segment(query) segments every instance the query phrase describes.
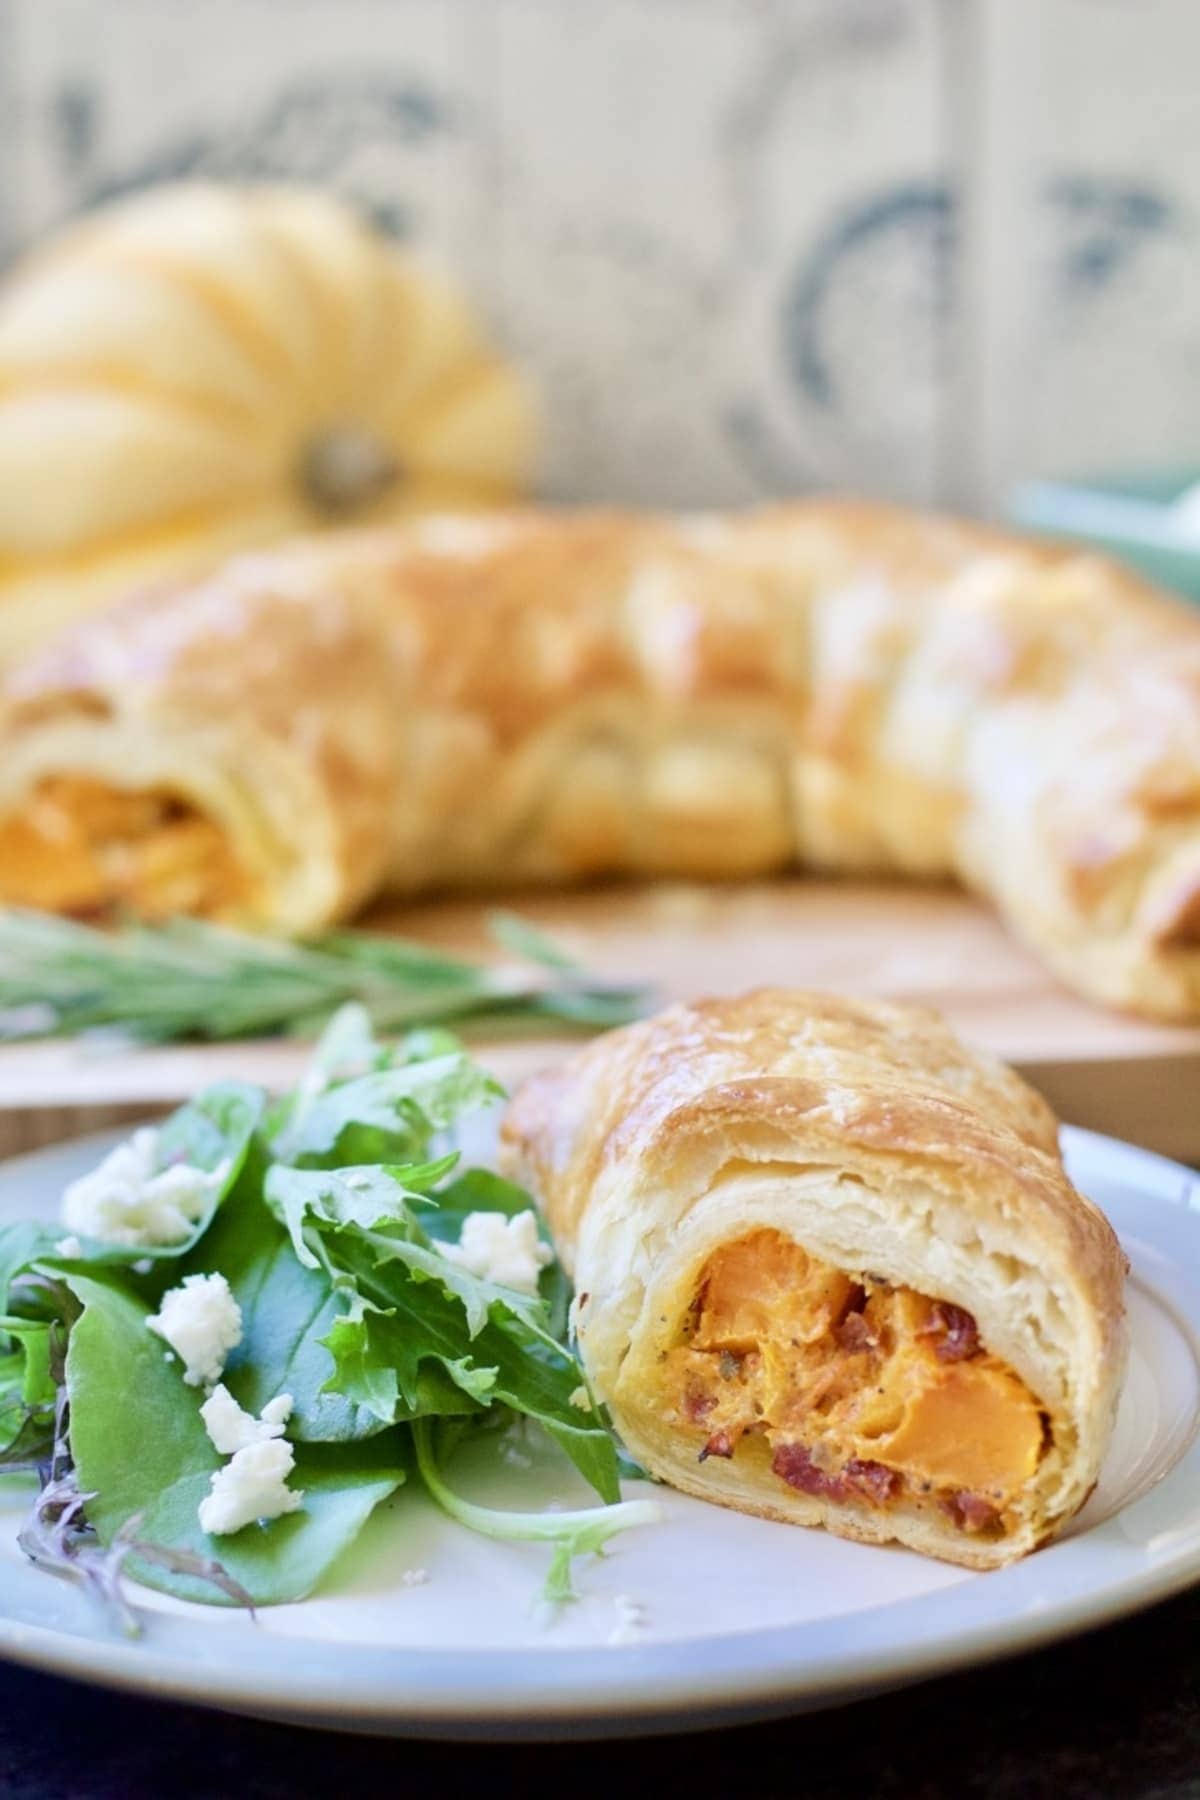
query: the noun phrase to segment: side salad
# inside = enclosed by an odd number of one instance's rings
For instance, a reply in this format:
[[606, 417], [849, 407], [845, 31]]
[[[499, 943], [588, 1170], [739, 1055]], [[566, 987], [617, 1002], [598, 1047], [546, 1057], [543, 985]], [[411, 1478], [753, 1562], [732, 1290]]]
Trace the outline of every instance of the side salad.
[[[216, 1083], [157, 1127], [137, 1132], [64, 1193], [61, 1226], [25, 1220], [0, 1227], [0, 1472], [34, 1471], [40, 1486], [20, 1542], [34, 1562], [92, 1588], [136, 1630], [122, 1575], [187, 1599], [250, 1606], [297, 1600], [313, 1591], [380, 1503], [406, 1482], [418, 1481], [461, 1525], [497, 1538], [541, 1540], [553, 1549], [544, 1594], [553, 1602], [571, 1597], [571, 1559], [658, 1515], [653, 1501], [620, 1502], [618, 1448], [566, 1339], [568, 1288], [525, 1192], [483, 1168], [464, 1168], [451, 1140], [459, 1123], [503, 1092], [445, 1031], [416, 1032], [391, 1047], [374, 1040], [365, 1009], [349, 1004], [331, 1020], [298, 1087], [280, 1099], [241, 1082]], [[581, 1511], [510, 1512], [479, 1505], [455, 1492], [448, 1465], [466, 1434], [501, 1430], [521, 1417], [551, 1434], [603, 1502]]]

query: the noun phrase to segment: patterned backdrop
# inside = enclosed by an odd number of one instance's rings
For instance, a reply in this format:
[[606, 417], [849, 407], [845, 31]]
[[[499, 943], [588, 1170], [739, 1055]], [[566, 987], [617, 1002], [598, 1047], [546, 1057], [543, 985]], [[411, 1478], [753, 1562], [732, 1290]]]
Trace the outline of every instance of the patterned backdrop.
[[701, 504], [831, 484], [989, 507], [1017, 475], [1199, 457], [1200, 4], [1195, 0], [0, 0], [0, 80], [7, 124], [0, 220], [12, 248], [57, 219], [138, 184], [189, 175], [323, 180], [355, 198], [396, 234], [447, 260], [542, 388], [549, 419], [543, 486], [550, 495]]

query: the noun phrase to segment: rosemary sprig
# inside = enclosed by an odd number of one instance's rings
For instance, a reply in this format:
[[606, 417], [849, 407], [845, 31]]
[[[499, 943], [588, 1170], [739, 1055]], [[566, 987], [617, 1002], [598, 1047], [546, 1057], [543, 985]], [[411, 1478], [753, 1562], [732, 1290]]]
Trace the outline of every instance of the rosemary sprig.
[[508, 1033], [566, 1026], [597, 1029], [624, 1022], [647, 1009], [647, 989], [596, 980], [523, 919], [496, 913], [490, 922], [495, 940], [532, 967], [491, 967], [450, 956], [409, 939], [356, 931], [332, 932], [305, 942], [286, 941], [185, 919], [154, 927], [131, 923], [103, 930], [39, 912], [0, 911], [0, 1040], [74, 1035], [108, 1028], [142, 1043], [161, 1043], [184, 1039], [225, 1040], [258, 1035], [310, 1035], [345, 1001], [359, 1001], [382, 1032], [448, 1022]]

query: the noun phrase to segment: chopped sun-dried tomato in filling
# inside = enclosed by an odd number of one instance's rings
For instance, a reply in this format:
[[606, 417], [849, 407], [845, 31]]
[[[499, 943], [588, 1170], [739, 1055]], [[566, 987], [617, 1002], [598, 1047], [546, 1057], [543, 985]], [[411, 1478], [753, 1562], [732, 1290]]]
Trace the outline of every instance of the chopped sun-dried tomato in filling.
[[229, 915], [248, 899], [247, 880], [219, 827], [187, 802], [162, 791], [124, 791], [87, 778], [50, 776], [40, 784], [22, 814], [0, 825], [0, 902], [82, 915], [98, 913], [120, 904], [132, 905], [143, 917], [186, 912], [212, 917]]
[[864, 1275], [860, 1281], [818, 1260], [776, 1230], [760, 1229], [719, 1249], [706, 1263], [683, 1342], [667, 1353], [665, 1373], [670, 1406], [701, 1438], [700, 1457], [731, 1458], [746, 1432], [765, 1437], [779, 1479], [800, 1492], [881, 1507], [905, 1500], [940, 1507], [964, 1532], [1002, 1534], [1007, 1510], [1039, 1464], [1047, 1438], [1046, 1416], [1032, 1392], [1009, 1367], [982, 1346], [973, 1316], [961, 1308]]

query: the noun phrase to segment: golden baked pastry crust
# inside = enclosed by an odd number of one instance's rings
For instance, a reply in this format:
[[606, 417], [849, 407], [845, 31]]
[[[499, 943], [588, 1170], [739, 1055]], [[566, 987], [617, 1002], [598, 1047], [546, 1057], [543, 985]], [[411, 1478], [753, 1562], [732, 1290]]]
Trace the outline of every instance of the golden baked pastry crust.
[[227, 915], [300, 932], [341, 920], [375, 892], [587, 878], [604, 872], [739, 878], [793, 865], [959, 879], [978, 889], [1069, 983], [1097, 999], [1170, 1018], [1200, 1016], [1200, 621], [1105, 561], [883, 506], [815, 500], [737, 516], [528, 513], [430, 521], [396, 532], [310, 542], [236, 560], [214, 581], [84, 623], [12, 676], [0, 721], [0, 901], [23, 898], [3, 825], [28, 820], [45, 778], [65, 775], [175, 793], [230, 835], [230, 860], [243, 873]]
[[[962, 1046], [934, 1014], [876, 1003], [772, 990], [684, 1006], [598, 1039], [563, 1066], [527, 1082], [510, 1105], [502, 1132], [502, 1166], [535, 1193], [577, 1290], [576, 1325], [584, 1365], [634, 1453], [652, 1472], [705, 1499], [875, 1542], [893, 1539], [970, 1567], [993, 1567], [1033, 1549], [1075, 1515], [1094, 1485], [1111, 1429], [1124, 1368], [1124, 1258], [1109, 1224], [1064, 1175], [1049, 1109], [1010, 1070]], [[780, 1232], [825, 1265], [921, 1294], [971, 1313], [988, 1354], [1001, 1360], [1035, 1397], [1049, 1421], [1053, 1440], [1014, 1506], [1003, 1538], [972, 1534], [936, 1501], [880, 1507], [793, 1491], [760, 1454], [698, 1458], [704, 1436], [663, 1406], [662, 1364], [683, 1340], [713, 1254], [761, 1230]]]

